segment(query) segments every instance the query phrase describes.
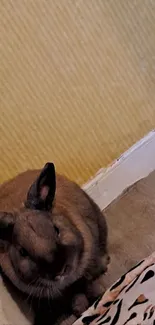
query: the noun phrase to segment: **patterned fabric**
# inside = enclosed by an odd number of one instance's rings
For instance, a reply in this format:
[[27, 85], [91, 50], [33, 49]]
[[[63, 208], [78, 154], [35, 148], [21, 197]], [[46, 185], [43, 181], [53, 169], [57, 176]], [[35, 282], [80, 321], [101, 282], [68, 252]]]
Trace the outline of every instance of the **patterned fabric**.
[[75, 322], [74, 325], [90, 325], [88, 324], [95, 325], [99, 324], [112, 325], [155, 325], [155, 251], [154, 253], [139, 263], [125, 274], [114, 284], [106, 291], [104, 295], [100, 298]]

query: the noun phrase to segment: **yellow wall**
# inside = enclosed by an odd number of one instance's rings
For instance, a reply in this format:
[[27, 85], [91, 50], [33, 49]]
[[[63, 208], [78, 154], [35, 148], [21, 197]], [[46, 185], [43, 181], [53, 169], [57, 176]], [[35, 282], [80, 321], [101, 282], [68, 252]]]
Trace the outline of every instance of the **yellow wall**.
[[27, 168], [41, 167], [45, 162], [51, 160], [55, 161], [58, 170], [68, 175], [80, 183], [84, 182], [101, 167], [105, 166], [145, 134], [149, 130], [155, 126], [155, 1], [150, 0], [0, 0], [0, 155], [0, 182]]

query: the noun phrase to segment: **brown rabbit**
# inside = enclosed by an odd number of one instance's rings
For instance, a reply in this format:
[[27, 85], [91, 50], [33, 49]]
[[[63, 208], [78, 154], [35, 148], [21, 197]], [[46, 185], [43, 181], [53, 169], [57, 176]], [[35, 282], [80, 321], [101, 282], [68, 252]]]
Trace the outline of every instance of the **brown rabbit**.
[[[53, 163], [47, 163], [42, 171], [28, 171], [18, 176], [14, 179], [0, 186], [0, 211], [0, 229], [0, 265], [3, 272], [12, 283], [17, 288], [25, 294], [34, 297], [34, 309], [37, 305], [35, 325], [56, 324], [63, 323], [63, 319], [69, 319], [72, 312], [77, 317], [88, 307], [89, 299], [94, 299], [95, 297], [89, 296], [88, 289], [93, 281], [106, 271], [108, 262], [107, 247], [107, 227], [105, 219], [99, 208], [85, 192], [80, 187], [63, 176], [55, 174], [55, 169]], [[26, 192], [30, 185], [30, 188], [26, 197]]]

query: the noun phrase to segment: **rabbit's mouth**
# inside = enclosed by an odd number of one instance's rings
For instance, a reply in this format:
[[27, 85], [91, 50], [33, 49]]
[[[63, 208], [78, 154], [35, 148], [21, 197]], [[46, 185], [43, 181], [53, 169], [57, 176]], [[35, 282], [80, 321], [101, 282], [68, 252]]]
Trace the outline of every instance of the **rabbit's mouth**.
[[60, 272], [53, 274], [55, 273], [50, 274], [52, 273], [47, 273], [45, 276], [40, 279], [40, 284], [44, 286], [49, 286], [53, 284], [53, 282], [61, 282], [70, 274], [71, 270], [71, 269], [70, 265], [66, 264], [64, 264], [61, 270], [58, 271]]
[[46, 269], [41, 276], [41, 283], [46, 286], [47, 285], [49, 286], [53, 281], [58, 283], [58, 282], [62, 283], [65, 279], [71, 276], [75, 271], [77, 267], [78, 263], [78, 257], [75, 251], [73, 252], [66, 252], [62, 250], [60, 252], [55, 258], [53, 263], [50, 267], [50, 269]]
[[62, 266], [61, 270], [58, 271], [54, 278], [55, 283], [56, 282], [60, 282], [58, 283], [63, 284], [64, 281], [68, 279], [69, 280], [71, 281], [72, 277], [75, 277], [76, 274], [78, 269], [78, 265], [80, 264], [81, 252], [82, 251], [77, 251], [74, 249], [72, 250], [68, 249], [64, 263]]
[[70, 265], [68, 264], [70, 263], [66, 263], [66, 265], [65, 263], [61, 271], [55, 276], [54, 280], [57, 281], [63, 281], [65, 278], [66, 277], [69, 275], [72, 270], [72, 266]]

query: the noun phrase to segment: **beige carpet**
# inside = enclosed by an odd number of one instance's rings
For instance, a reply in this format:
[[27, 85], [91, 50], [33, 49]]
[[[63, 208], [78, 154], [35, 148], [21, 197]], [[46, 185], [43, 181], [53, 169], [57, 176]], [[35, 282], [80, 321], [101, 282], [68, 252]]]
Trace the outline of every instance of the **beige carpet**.
[[118, 278], [121, 274], [125, 272], [136, 263], [151, 253], [155, 250], [155, 171], [146, 178], [139, 181], [132, 186], [119, 198], [108, 207], [105, 211], [109, 228], [109, 247], [111, 258], [111, 263], [109, 267], [109, 271], [105, 278], [105, 283], [107, 287]]

